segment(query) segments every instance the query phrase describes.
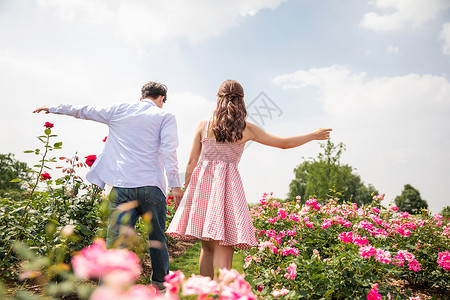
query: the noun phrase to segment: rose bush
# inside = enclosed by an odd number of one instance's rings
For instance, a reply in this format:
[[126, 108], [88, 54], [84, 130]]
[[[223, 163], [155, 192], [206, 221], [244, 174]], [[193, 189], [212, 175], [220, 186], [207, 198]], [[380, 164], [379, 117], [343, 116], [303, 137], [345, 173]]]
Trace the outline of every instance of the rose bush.
[[[62, 142], [50, 142], [57, 136], [51, 132], [55, 125], [47, 121], [44, 125], [44, 134], [37, 137], [44, 147], [24, 152], [37, 155], [39, 162], [29, 171], [31, 180], [25, 183], [26, 190], [23, 199], [6, 198], [0, 200], [0, 273], [6, 278], [17, 279], [19, 259], [13, 250], [14, 242], [22, 242], [32, 248], [37, 254], [45, 256], [53, 262], [67, 262], [70, 258], [69, 251], [78, 251], [90, 244], [95, 236], [104, 236], [105, 227], [104, 222], [108, 212], [107, 204], [103, 200], [103, 194], [99, 188], [84, 182], [82, 178], [76, 174], [77, 169], [86, 167], [79, 159], [77, 153], [72, 157], [52, 157], [51, 154], [55, 151], [61, 149]], [[67, 245], [62, 242], [64, 233], [60, 230], [71, 227], [73, 233], [67, 241]], [[96, 155], [90, 155], [91, 162]], [[52, 166], [59, 161], [59, 166]], [[53, 169], [58, 169], [62, 172], [57, 172]]]
[[447, 290], [449, 286], [450, 279], [448, 250], [450, 246], [448, 221], [444, 222], [439, 214], [432, 215], [425, 209], [420, 216], [398, 211], [394, 206], [386, 208], [379, 203], [383, 200], [383, 195], [375, 196], [372, 204], [364, 207], [358, 207], [353, 203], [338, 204], [337, 200], [330, 200], [323, 206], [314, 199], [309, 199], [303, 206], [299, 199], [284, 202], [273, 199], [271, 195], [265, 194], [258, 205], [250, 208], [259, 243], [259, 247], [247, 251], [244, 268], [258, 295], [267, 299], [275, 298], [283, 294], [292, 299], [302, 298], [328, 298], [337, 299], [370, 297], [375, 300], [378, 295], [406, 298], [408, 293], [393, 286], [392, 280], [401, 280], [406, 284], [413, 284]]

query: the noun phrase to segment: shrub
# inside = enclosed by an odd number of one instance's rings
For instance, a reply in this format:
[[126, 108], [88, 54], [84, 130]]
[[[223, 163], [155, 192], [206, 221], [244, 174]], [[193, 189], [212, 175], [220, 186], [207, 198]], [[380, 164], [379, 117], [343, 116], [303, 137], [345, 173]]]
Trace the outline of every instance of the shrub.
[[[52, 133], [53, 124], [46, 122], [44, 134], [37, 138], [44, 144], [42, 149], [29, 150], [25, 153], [33, 153], [39, 157], [39, 162], [29, 174], [30, 181], [25, 183], [26, 190], [24, 199], [1, 199], [0, 214], [0, 270], [5, 277], [12, 279], [17, 279], [18, 259], [13, 250], [14, 243], [19, 241], [27, 245], [37, 254], [46, 256], [54, 261], [68, 261], [70, 251], [80, 250], [91, 243], [94, 236], [104, 236], [102, 218], [107, 215], [107, 204], [102, 201], [102, 192], [95, 186], [84, 183], [82, 179], [76, 175], [76, 170], [88, 166], [75, 154], [72, 158], [60, 157], [59, 161], [64, 165], [55, 167], [62, 170], [62, 177], [54, 179], [55, 173], [50, 166], [59, 160], [55, 157], [48, 157], [52, 152], [61, 148], [63, 142], [50, 143], [57, 136]], [[74, 234], [67, 242], [67, 247], [62, 247], [61, 230], [67, 225], [74, 230]]]
[[404, 212], [398, 212], [396, 207], [385, 208], [379, 204], [384, 196], [376, 196], [370, 205], [358, 208], [354, 203], [338, 204], [335, 198], [322, 206], [314, 199], [310, 199], [302, 206], [299, 199], [281, 203], [265, 194], [258, 205], [252, 207], [251, 211], [259, 242], [259, 247], [248, 250], [245, 266], [246, 272], [259, 295], [267, 299], [276, 298], [282, 289], [289, 298], [325, 298], [330, 299], [365, 298], [374, 289], [381, 295], [405, 297], [405, 292], [391, 285], [393, 280], [403, 280], [410, 284], [416, 284], [443, 289], [449, 288], [450, 272], [438, 264], [438, 255], [449, 249], [449, 222], [444, 223], [441, 216], [437, 214], [433, 216], [424, 209], [421, 215], [412, 216]]

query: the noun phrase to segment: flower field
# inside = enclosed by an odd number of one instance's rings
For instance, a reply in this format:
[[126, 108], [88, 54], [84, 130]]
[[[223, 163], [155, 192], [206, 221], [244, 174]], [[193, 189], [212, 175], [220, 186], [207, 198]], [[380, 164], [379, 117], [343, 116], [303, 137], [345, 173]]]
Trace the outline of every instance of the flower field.
[[[136, 284], [149, 281], [142, 278], [142, 258], [147, 250], [148, 220], [140, 221], [136, 231], [128, 230], [126, 243], [133, 251], [125, 249], [106, 249], [104, 240], [97, 238], [105, 236], [108, 216], [108, 200], [99, 188], [85, 183], [76, 173], [77, 168], [91, 167], [97, 155], [86, 155], [83, 163], [76, 153], [72, 158], [49, 156], [54, 151], [61, 149], [62, 142], [51, 143], [54, 124], [46, 122], [44, 134], [38, 137], [44, 148], [26, 151], [38, 156], [39, 162], [31, 173], [33, 179], [25, 184], [24, 199], [0, 199], [0, 268], [2, 279], [26, 287], [11, 295], [0, 281], [0, 298], [23, 299], [53, 299], [67, 297], [74, 299], [308, 299], [450, 299], [450, 220], [424, 210], [418, 215], [400, 212], [396, 206], [385, 207], [381, 205], [384, 195], [374, 196], [370, 205], [359, 207], [353, 203], [346, 203], [339, 199], [332, 199], [320, 204], [316, 199], [279, 200], [265, 193], [258, 204], [250, 208], [259, 245], [249, 250], [239, 250], [245, 257], [244, 266], [245, 274], [240, 274], [235, 270], [217, 270], [216, 280], [196, 275], [187, 277], [180, 271], [171, 272], [166, 278], [166, 291], [163, 295], [150, 285]], [[169, 192], [167, 223], [173, 218], [174, 209]], [[40, 295], [34, 295], [25, 289], [30, 284], [39, 285]], [[411, 287], [432, 291], [429, 297], [411, 291]], [[57, 175], [50, 166], [59, 161], [62, 177]], [[99, 286], [90, 279], [101, 279], [103, 284]], [[168, 245], [176, 245], [177, 241], [169, 238]]]
[[[351, 203], [338, 204], [336, 200], [330, 200], [322, 206], [314, 199], [308, 199], [304, 205], [300, 199], [284, 202], [278, 201], [266, 193], [257, 205], [252, 207], [251, 211], [260, 246], [249, 251], [244, 264], [246, 274], [255, 285], [256, 294], [266, 299], [277, 298], [281, 296], [294, 299], [300, 298], [317, 299], [414, 299], [403, 288], [404, 284], [441, 289], [443, 294], [449, 291], [450, 281], [450, 228], [448, 220], [444, 220], [440, 214], [430, 215], [426, 210], [420, 215], [410, 215], [405, 212], [399, 212], [396, 206], [385, 208], [379, 204], [383, 199], [383, 195], [374, 197], [373, 203], [366, 207], [359, 207]], [[394, 285], [393, 282], [402, 282], [402, 286]]]

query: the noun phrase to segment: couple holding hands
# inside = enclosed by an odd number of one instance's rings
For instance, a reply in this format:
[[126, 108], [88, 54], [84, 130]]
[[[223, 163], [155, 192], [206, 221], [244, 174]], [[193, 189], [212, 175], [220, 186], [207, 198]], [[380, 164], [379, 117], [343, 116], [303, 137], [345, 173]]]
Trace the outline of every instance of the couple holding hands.
[[[234, 248], [244, 249], [258, 246], [241, 179], [237, 167], [247, 141], [253, 141], [270, 146], [284, 149], [297, 147], [311, 141], [328, 139], [331, 129], [318, 129], [311, 133], [289, 137], [280, 137], [267, 133], [254, 124], [246, 122], [247, 113], [241, 83], [227, 79], [219, 88], [217, 95], [217, 106], [210, 120], [201, 121], [196, 131], [185, 174], [185, 194], [181, 189], [177, 158], [178, 136], [175, 116], [162, 108], [167, 99], [167, 89], [165, 85], [155, 82], [148, 82], [141, 88], [142, 96], [138, 103], [127, 103], [104, 107], [63, 104], [51, 107], [45, 106], [35, 109], [35, 113], [42, 112], [69, 115], [77, 118], [91, 120], [108, 125], [109, 131], [103, 152], [97, 159], [86, 176], [90, 182], [102, 188], [107, 184], [112, 186], [110, 197], [110, 219], [108, 228], [107, 243], [111, 247], [120, 234], [120, 227], [124, 225], [134, 227], [139, 216], [150, 212], [152, 225], [148, 240], [160, 242], [158, 247], [149, 247], [152, 269], [152, 284], [162, 291], [165, 276], [169, 271], [169, 256], [166, 244], [165, 234], [180, 240], [201, 239], [202, 247], [199, 262], [200, 275], [214, 278], [215, 268], [231, 269]], [[173, 194], [176, 212], [170, 225], [165, 233], [166, 213], [166, 177]], [[125, 203], [134, 202], [124, 212]]]

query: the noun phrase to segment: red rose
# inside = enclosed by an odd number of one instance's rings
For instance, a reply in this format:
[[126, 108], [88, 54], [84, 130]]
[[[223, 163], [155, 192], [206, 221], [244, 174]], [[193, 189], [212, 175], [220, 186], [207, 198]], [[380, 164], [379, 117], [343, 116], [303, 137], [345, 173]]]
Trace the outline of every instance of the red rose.
[[50, 180], [51, 178], [50, 174], [48, 173], [43, 173], [39, 176], [41, 176], [41, 180]]
[[97, 156], [95, 155], [91, 155], [84, 157], [86, 158], [85, 163], [87, 165], [90, 167], [93, 165], [97, 158]]
[[54, 126], [54, 124], [49, 122], [46, 122], [44, 125], [44, 127], [49, 128], [53, 128]]
[[106, 142], [107, 138], [107, 136], [106, 136], [101, 140], [104, 142]]

